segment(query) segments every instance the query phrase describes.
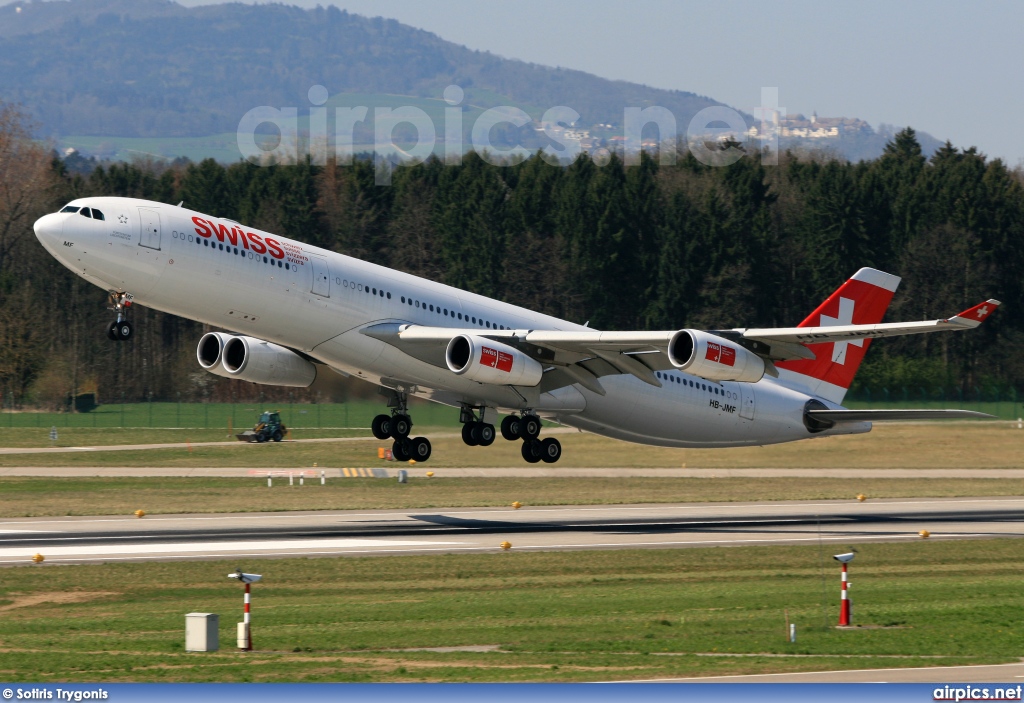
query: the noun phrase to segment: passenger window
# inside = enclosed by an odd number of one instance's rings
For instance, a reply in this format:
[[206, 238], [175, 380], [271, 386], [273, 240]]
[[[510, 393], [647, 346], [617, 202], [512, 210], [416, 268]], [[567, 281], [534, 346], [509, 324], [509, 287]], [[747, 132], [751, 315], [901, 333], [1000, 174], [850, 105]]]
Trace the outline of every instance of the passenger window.
[[102, 212], [94, 208], [91, 210], [93, 219], [100, 220], [106, 220]]
[[476, 323], [476, 319], [477, 318], [473, 317], [471, 319], [474, 324]]
[[431, 303], [429, 306], [429, 311], [433, 312], [434, 311], [434, 307]]
[[64, 213], [75, 213], [80, 209], [79, 206], [75, 206], [67, 205], [59, 212]]
[[463, 316], [461, 312], [457, 314], [458, 319], [461, 320], [463, 319]]
[[403, 295], [401, 298], [401, 303], [403, 303], [403, 305], [406, 301], [405, 297]]
[[415, 305], [417, 309], [418, 308], [420, 307], [420, 302], [418, 301], [416, 301]]
[[387, 299], [389, 299], [390, 301], [391, 297], [392, 297], [390, 292], [389, 291], [386, 295]]

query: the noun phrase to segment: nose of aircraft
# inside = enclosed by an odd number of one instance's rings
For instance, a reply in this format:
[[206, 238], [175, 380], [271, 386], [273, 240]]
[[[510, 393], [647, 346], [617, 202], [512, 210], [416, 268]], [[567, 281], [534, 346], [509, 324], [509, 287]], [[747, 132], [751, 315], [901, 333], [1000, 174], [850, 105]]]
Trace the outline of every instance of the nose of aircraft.
[[34, 223], [34, 231], [37, 237], [43, 245], [52, 251], [59, 246], [63, 231], [64, 218], [56, 213], [43, 216]]

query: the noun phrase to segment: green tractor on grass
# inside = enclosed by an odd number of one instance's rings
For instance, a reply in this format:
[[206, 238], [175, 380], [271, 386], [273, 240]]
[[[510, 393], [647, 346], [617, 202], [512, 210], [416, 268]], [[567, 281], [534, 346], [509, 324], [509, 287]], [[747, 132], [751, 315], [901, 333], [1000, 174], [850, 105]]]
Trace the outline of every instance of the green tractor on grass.
[[280, 442], [288, 432], [288, 430], [281, 421], [279, 412], [263, 412], [260, 417], [256, 425], [251, 429], [235, 436], [239, 441], [262, 443], [268, 441]]

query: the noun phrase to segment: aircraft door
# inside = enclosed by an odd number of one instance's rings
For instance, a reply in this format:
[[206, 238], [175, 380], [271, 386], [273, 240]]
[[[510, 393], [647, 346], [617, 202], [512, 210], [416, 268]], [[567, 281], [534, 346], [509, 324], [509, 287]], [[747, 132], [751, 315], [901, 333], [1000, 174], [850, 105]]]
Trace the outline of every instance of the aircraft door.
[[741, 400], [739, 416], [749, 420], [754, 420], [756, 398], [754, 384], [748, 383], [736, 383], [740, 390]]
[[140, 229], [141, 235], [140, 242], [140, 246], [158, 250], [161, 248], [161, 226], [159, 212], [150, 209], [139, 208], [140, 218]]
[[330, 275], [326, 260], [324, 258], [316, 256], [310, 256], [313, 273], [312, 293], [324, 297], [330, 297]]

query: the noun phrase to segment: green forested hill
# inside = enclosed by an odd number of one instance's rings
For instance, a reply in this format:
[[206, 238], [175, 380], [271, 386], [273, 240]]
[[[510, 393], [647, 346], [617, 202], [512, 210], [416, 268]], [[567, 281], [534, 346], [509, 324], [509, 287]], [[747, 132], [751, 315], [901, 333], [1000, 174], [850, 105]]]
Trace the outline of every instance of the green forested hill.
[[244, 113], [258, 105], [308, 107], [307, 90], [320, 83], [332, 93], [394, 94], [439, 99], [444, 88], [454, 82], [465, 89], [467, 102], [489, 107], [496, 105], [573, 106], [588, 125], [598, 122], [621, 123], [625, 106], [661, 105], [672, 111], [682, 129], [696, 112], [719, 102], [687, 92], [659, 90], [623, 81], [611, 81], [578, 71], [541, 66], [471, 50], [393, 20], [364, 18], [331, 7], [306, 10], [281, 4], [226, 4], [187, 8], [162, 0], [58, 0], [53, 2], [15, 3], [0, 7], [0, 100], [25, 105], [44, 135], [94, 135], [165, 138], [233, 133]]
[[196, 366], [194, 347], [202, 331], [197, 324], [142, 309], [136, 311], [137, 338], [126, 344], [112, 344], [105, 337], [104, 294], [60, 267], [37, 243], [30, 229], [33, 218], [79, 195], [125, 195], [175, 203], [184, 200], [189, 207], [572, 320], [607, 329], [795, 325], [859, 266], [873, 266], [904, 277], [888, 320], [934, 318], [955, 313], [989, 296], [1006, 304], [983, 328], [972, 333], [886, 340], [873, 345], [858, 381], [861, 386], [909, 387], [924, 392], [1016, 387], [1024, 380], [1024, 314], [1024, 189], [1021, 174], [975, 152], [948, 145], [926, 160], [911, 129], [897, 135], [880, 158], [855, 164], [783, 156], [778, 167], [765, 167], [753, 156], [721, 169], [702, 165], [687, 154], [668, 167], [646, 158], [631, 168], [614, 159], [602, 167], [585, 157], [566, 168], [535, 158], [507, 167], [493, 166], [470, 154], [459, 167], [432, 162], [396, 168], [392, 186], [375, 185], [373, 164], [362, 160], [350, 166], [223, 166], [212, 161], [163, 167], [114, 165], [97, 168], [87, 176], [73, 175], [23, 138], [0, 138], [0, 333], [0, 390], [16, 403], [59, 404], [72, 388], [97, 389], [101, 400], [153, 398], [214, 398], [258, 393], [258, 389], [211, 376]]

